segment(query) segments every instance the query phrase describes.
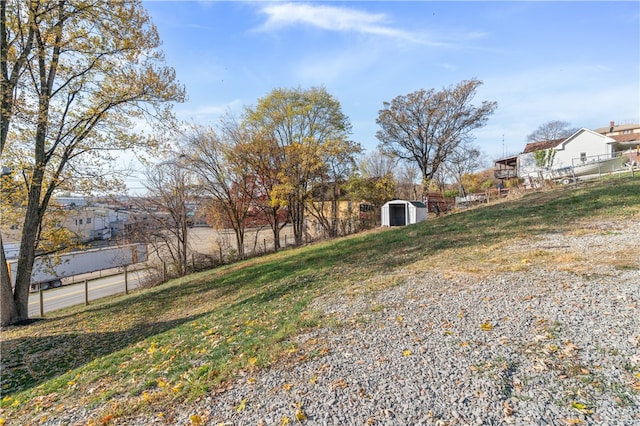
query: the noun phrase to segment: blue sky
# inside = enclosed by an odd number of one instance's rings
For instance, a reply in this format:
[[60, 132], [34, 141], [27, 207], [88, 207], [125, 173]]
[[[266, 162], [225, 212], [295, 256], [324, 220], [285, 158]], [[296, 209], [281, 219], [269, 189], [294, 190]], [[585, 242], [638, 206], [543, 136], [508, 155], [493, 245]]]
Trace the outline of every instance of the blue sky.
[[474, 101], [498, 101], [498, 108], [485, 128], [475, 131], [476, 143], [490, 160], [523, 150], [528, 133], [549, 120], [565, 120], [575, 127], [597, 128], [608, 126], [609, 121], [640, 123], [640, 1], [605, 2], [543, 2], [324, 1], [320, 2], [144, 1], [144, 5], [159, 30], [167, 63], [175, 68], [179, 79], [186, 87], [189, 99], [174, 109], [180, 119], [211, 125], [226, 111], [239, 113], [275, 88], [323, 86], [338, 99], [353, 128], [352, 138], [369, 151], [378, 146], [376, 118], [384, 102], [420, 89], [439, 89], [475, 77], [483, 82]]

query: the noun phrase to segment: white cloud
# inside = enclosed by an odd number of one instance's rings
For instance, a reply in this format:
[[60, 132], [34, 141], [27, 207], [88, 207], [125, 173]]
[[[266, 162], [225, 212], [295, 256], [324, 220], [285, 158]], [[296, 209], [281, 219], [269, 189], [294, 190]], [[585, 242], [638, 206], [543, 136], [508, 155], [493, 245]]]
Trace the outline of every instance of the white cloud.
[[307, 25], [334, 32], [347, 32], [378, 36], [415, 43], [436, 46], [445, 46], [449, 44], [433, 39], [423, 33], [406, 31], [392, 27], [389, 23], [386, 15], [379, 13], [369, 13], [354, 9], [329, 6], [318, 6], [300, 3], [279, 3], [266, 6], [260, 10], [267, 15], [267, 20], [258, 30], [269, 31], [296, 25]]
[[202, 120], [214, 120], [224, 115], [229, 112], [236, 113], [240, 111], [244, 104], [240, 99], [234, 99], [232, 101], [220, 104], [209, 104], [199, 105], [195, 108], [191, 109], [184, 109], [176, 108], [176, 114], [182, 119], [199, 121]]
[[448, 71], [456, 71], [458, 70], [458, 66], [448, 63], [440, 63], [438, 66]]

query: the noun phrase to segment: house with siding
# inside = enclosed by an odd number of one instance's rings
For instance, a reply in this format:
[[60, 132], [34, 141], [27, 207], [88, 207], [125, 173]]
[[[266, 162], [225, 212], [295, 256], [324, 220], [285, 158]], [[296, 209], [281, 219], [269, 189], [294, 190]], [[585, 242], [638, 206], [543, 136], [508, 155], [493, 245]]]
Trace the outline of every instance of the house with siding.
[[[636, 162], [640, 162], [640, 158], [635, 158], [640, 155], [640, 125], [633, 125], [615, 126], [612, 121], [610, 127], [593, 130], [582, 128], [567, 138], [545, 141], [533, 142], [526, 145], [522, 153], [501, 159], [495, 161], [494, 172], [495, 177], [502, 180], [515, 178], [526, 179], [532, 177], [537, 177], [540, 170], [535, 161], [534, 153], [542, 150], [553, 149], [555, 154], [551, 169], [561, 169], [580, 166], [592, 162], [602, 161], [620, 155], [628, 156], [630, 160], [636, 159]], [[623, 162], [628, 161], [624, 157]]]
[[555, 154], [551, 169], [559, 169], [578, 166], [589, 161], [601, 161], [610, 158], [615, 155], [615, 139], [588, 129], [582, 128], [567, 138], [548, 141], [530, 143], [525, 146], [523, 153], [518, 156], [518, 177], [537, 176], [539, 169], [535, 162], [534, 153], [542, 150], [553, 149]]

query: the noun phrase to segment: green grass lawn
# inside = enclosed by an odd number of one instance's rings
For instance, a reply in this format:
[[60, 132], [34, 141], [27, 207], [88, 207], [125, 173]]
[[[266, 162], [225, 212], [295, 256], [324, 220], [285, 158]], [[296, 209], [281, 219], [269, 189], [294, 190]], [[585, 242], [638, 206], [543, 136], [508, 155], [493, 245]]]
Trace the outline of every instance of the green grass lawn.
[[246, 374], [277, 362], [293, 362], [320, 354], [329, 348], [296, 345], [292, 337], [311, 328], [331, 325], [331, 319], [309, 309], [309, 305], [317, 296], [362, 291], [373, 291], [401, 282], [407, 271], [421, 271], [436, 268], [442, 271], [453, 269], [490, 273], [483, 265], [493, 262], [500, 245], [548, 231], [575, 231], [583, 223], [595, 218], [640, 218], [640, 179], [636, 177], [577, 186], [555, 188], [441, 217], [408, 227], [376, 230], [353, 236], [245, 261], [171, 281], [163, 285], [124, 296], [103, 299], [84, 306], [58, 311], [27, 325], [7, 328], [2, 331], [1, 343], [2, 379], [0, 425], [4, 420], [32, 418], [73, 405], [95, 406], [107, 403], [97, 423], [105, 423], [122, 416], [190, 400], [225, 386], [241, 373]]

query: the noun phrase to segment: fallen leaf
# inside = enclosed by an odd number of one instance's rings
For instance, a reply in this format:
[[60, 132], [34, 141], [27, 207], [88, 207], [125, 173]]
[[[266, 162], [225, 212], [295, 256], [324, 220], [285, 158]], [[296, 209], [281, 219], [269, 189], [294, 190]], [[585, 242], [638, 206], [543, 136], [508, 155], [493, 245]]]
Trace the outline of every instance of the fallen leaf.
[[300, 408], [298, 408], [295, 413], [295, 418], [300, 422], [307, 420], [307, 417], [304, 411]]
[[236, 412], [240, 412], [244, 410], [246, 408], [246, 404], [247, 400], [245, 399], [244, 398], [236, 408]]
[[503, 401], [503, 412], [505, 416], [512, 416], [514, 412], [514, 410], [509, 404], [506, 400], [504, 403]]
[[563, 421], [562, 422], [568, 425], [576, 425], [581, 424], [584, 422], [578, 418], [574, 418], [568, 419], [570, 418], [565, 418], [561, 420]]
[[593, 411], [589, 409], [587, 405], [582, 403], [577, 403], [579, 402], [572, 401], [571, 406], [572, 404], [572, 408], [573, 408], [579, 412], [585, 414], [592, 414]]
[[334, 389], [338, 388], [342, 389], [345, 389], [348, 385], [343, 378], [340, 378], [330, 386]]
[[494, 327], [490, 322], [486, 321], [480, 325], [480, 328], [485, 331], [491, 331]]
[[408, 349], [405, 349], [403, 352], [403, 356], [407, 357], [412, 355], [412, 351]]

